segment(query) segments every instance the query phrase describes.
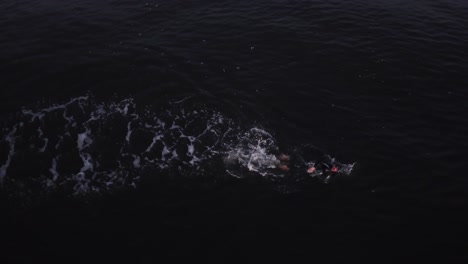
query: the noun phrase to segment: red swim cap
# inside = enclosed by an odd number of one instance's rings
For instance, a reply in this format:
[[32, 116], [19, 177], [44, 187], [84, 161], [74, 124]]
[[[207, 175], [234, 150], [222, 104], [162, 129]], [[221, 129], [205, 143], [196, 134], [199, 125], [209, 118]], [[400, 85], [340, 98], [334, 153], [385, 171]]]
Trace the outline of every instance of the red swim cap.
[[332, 173], [333, 172], [337, 172], [338, 170], [339, 169], [335, 166], [334, 166], [330, 169]]

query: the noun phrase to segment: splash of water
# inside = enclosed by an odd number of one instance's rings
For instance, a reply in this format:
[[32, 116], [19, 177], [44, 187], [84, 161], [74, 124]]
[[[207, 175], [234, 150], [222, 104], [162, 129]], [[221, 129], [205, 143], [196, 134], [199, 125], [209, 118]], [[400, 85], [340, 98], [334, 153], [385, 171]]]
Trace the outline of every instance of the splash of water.
[[251, 129], [242, 134], [238, 135], [236, 144], [230, 148], [224, 160], [227, 168], [227, 172], [233, 176], [240, 178], [246, 176], [245, 169], [251, 172], [257, 173], [263, 176], [283, 176], [280, 171], [276, 170], [276, 168], [280, 161], [276, 157], [274, 153], [278, 151], [277, 145], [272, 135], [266, 131], [259, 128], [251, 128]]

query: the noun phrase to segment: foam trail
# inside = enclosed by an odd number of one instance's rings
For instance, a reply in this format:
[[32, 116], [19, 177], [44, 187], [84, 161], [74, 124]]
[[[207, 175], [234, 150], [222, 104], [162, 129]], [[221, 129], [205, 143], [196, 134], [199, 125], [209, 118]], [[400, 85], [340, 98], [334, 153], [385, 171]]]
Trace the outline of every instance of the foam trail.
[[[192, 170], [215, 155], [223, 154], [220, 136], [225, 136], [231, 125], [220, 113], [206, 109], [188, 110], [182, 108], [182, 101], [175, 107], [157, 113], [145, 108], [143, 113], [137, 111], [136, 105], [131, 98], [103, 103], [96, 103], [90, 95], [74, 98], [63, 104], [56, 104], [36, 110], [24, 109], [17, 114], [19, 122], [9, 129], [10, 133], [3, 140], [9, 147], [8, 158], [0, 169], [1, 180], [10, 184], [21, 184], [22, 179], [15, 179], [16, 175], [9, 175], [7, 171], [18, 171], [10, 166], [20, 164], [11, 162], [17, 157], [27, 156], [32, 158], [39, 153], [44, 153], [37, 157], [49, 164], [48, 173], [42, 176], [40, 167], [31, 167], [27, 173], [39, 181], [44, 181], [42, 186], [56, 187], [69, 186], [73, 188], [75, 195], [90, 192], [110, 191], [114, 188], [137, 185], [143, 171], [151, 171], [152, 177], [157, 177], [158, 172], [165, 170]], [[22, 129], [22, 133], [35, 133], [36, 137], [21, 139], [21, 145], [14, 145], [19, 136], [16, 129], [21, 121], [27, 124]], [[28, 170], [28, 164], [24, 164], [26, 168], [20, 168], [20, 171]], [[38, 144], [38, 140], [44, 143]]]

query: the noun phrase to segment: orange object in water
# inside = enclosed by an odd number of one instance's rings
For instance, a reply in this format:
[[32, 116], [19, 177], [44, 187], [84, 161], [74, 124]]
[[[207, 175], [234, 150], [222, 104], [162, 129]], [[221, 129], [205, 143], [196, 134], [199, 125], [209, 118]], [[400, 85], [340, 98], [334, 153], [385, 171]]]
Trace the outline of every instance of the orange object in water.
[[315, 167], [311, 167], [307, 170], [308, 173], [312, 173], [317, 169]]
[[333, 172], [337, 172], [338, 170], [339, 169], [335, 166], [334, 166], [330, 169], [332, 173]]

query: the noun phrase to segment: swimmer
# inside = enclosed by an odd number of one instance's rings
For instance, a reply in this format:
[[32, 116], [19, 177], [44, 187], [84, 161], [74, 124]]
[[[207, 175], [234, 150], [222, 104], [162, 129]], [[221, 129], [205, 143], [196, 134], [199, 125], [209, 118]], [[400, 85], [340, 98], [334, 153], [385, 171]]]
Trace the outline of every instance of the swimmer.
[[319, 159], [315, 162], [311, 163], [308, 164], [307, 173], [311, 175], [332, 174], [338, 173], [339, 169], [338, 166], [339, 164], [332, 158], [328, 155], [324, 155]]
[[[327, 175], [331, 175], [339, 173], [340, 170], [339, 167], [341, 165], [328, 155], [322, 155], [314, 162], [310, 162], [306, 163], [305, 171], [306, 171], [308, 175], [313, 176], [317, 176], [326, 174]], [[277, 160], [275, 164], [276, 168], [284, 172], [288, 172], [290, 169], [290, 156], [282, 153], [276, 156]], [[298, 166], [304, 169], [301, 165]]]
[[344, 164], [339, 162], [332, 158], [328, 155], [323, 155], [315, 162], [309, 162], [305, 163], [306, 167], [305, 170], [307, 175], [311, 177], [316, 177], [321, 180], [325, 183], [329, 183], [335, 176], [342, 175], [350, 175], [354, 167], [355, 163], [349, 164]]

